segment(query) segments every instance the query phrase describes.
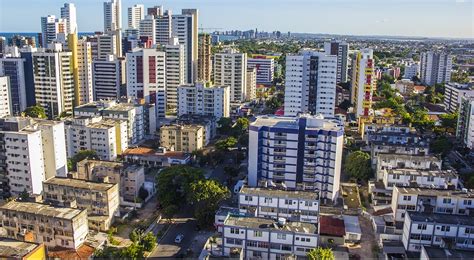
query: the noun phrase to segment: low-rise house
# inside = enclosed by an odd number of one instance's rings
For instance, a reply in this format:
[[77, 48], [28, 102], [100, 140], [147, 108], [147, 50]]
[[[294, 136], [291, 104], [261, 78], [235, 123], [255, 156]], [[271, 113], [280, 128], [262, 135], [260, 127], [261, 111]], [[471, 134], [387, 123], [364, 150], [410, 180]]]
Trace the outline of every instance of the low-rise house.
[[444, 214], [436, 213], [414, 212], [408, 212], [405, 217], [402, 240], [406, 250], [407, 251], [421, 252], [422, 246], [435, 246], [444, 248], [463, 249], [474, 250], [474, 218], [471, 216], [452, 215], [448, 217]]
[[39, 260], [46, 259], [46, 250], [44, 244], [37, 243], [25, 241], [16, 240], [7, 238], [0, 238], [0, 259], [10, 259], [33, 260]]
[[437, 170], [429, 171], [410, 169], [392, 169], [388, 170], [383, 170], [383, 177], [382, 181], [386, 189], [391, 190], [396, 186], [400, 187], [404, 186], [409, 187], [420, 187], [424, 188], [445, 189], [449, 188], [453, 189], [457, 188], [459, 181], [458, 175], [451, 170]]
[[310, 250], [318, 246], [318, 226], [313, 224], [304, 222], [287, 222], [283, 219], [276, 221], [268, 218], [228, 216], [224, 223], [222, 235], [222, 247], [223, 255], [227, 256], [235, 249], [242, 249], [244, 254], [245, 259], [257, 258], [266, 259], [279, 259], [291, 256], [301, 257], [305, 257]]
[[420, 188], [395, 187], [393, 191], [391, 206], [395, 222], [397, 229], [401, 229], [405, 218], [406, 218], [407, 212], [442, 213], [447, 218], [457, 215], [464, 215], [468, 216], [473, 213], [474, 197], [474, 193], [467, 191], [444, 190]]
[[37, 243], [43, 243], [48, 247], [60, 247], [76, 249], [83, 244], [89, 231], [87, 219], [87, 210], [83, 210], [74, 208], [63, 207], [59, 207], [33, 202], [28, 202], [10, 201], [0, 207], [0, 222], [2, 227], [6, 230], [5, 237], [15, 239], [19, 239], [27, 235], [31, 236], [33, 241]]
[[257, 188], [244, 186], [241, 189], [238, 196], [239, 200], [239, 207], [242, 212], [251, 214], [257, 217], [273, 218], [274, 219], [284, 218], [291, 221], [297, 221], [314, 223], [318, 223], [320, 201], [319, 198], [319, 193], [315, 191], [287, 191], [279, 189], [266, 188], [262, 187]]
[[355, 242], [360, 242], [362, 234], [361, 228], [359, 222], [358, 216], [343, 215], [344, 224], [346, 236], [345, 234], [345, 241], [348, 242], [352, 242], [357, 243]]
[[384, 154], [382, 153], [377, 155], [376, 162], [376, 176], [377, 180], [383, 180], [384, 170], [389, 169], [406, 169], [429, 170], [440, 170], [442, 166], [442, 160], [434, 156], [430, 155], [421, 155], [423, 156], [415, 155], [393, 154]]
[[54, 177], [43, 182], [43, 192], [45, 203], [50, 203], [54, 205], [75, 207], [87, 210], [89, 225], [91, 229], [102, 231], [107, 231], [113, 222], [113, 217], [119, 214], [119, 197], [118, 184], [106, 183], [100, 183], [68, 178], [60, 178]]
[[344, 220], [333, 216], [322, 215], [320, 218], [319, 226], [320, 244], [323, 246], [336, 246], [340, 245], [341, 246], [345, 244], [345, 236], [346, 236]]
[[190, 153], [170, 151], [167, 151], [167, 149], [162, 147], [156, 150], [154, 149], [143, 147], [138, 147], [136, 148], [130, 148], [126, 150], [123, 154], [124, 159], [129, 163], [141, 165], [145, 167], [168, 167], [174, 165], [182, 165], [189, 164], [192, 158]]
[[143, 166], [132, 164], [125, 164], [120, 162], [104, 161], [86, 159], [77, 163], [77, 176], [74, 178], [85, 180], [107, 183], [115, 183], [119, 185], [119, 190], [120, 196], [123, 200], [133, 202], [139, 197], [139, 190], [144, 185], [145, 179], [145, 171]]

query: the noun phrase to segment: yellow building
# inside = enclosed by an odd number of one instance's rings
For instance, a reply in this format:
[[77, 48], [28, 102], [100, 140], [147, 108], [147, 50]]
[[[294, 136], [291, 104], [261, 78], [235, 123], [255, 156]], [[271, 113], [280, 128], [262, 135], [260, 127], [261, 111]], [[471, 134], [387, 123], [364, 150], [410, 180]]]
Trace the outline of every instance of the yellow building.
[[374, 68], [375, 64], [373, 57], [373, 49], [364, 49], [357, 52], [354, 60], [353, 61], [353, 67], [351, 101], [354, 107], [354, 112], [357, 117], [370, 115], [373, 101], [372, 102], [373, 93], [376, 88], [376, 81]]
[[0, 260], [7, 259], [11, 259], [34, 260], [41, 260], [46, 259], [46, 253], [44, 244], [40, 244], [36, 243], [5, 238], [0, 238]]
[[165, 125], [160, 128], [160, 145], [166, 148], [171, 151], [192, 152], [203, 148], [205, 144], [205, 138], [204, 127], [199, 125], [184, 125], [174, 124], [172, 125]]

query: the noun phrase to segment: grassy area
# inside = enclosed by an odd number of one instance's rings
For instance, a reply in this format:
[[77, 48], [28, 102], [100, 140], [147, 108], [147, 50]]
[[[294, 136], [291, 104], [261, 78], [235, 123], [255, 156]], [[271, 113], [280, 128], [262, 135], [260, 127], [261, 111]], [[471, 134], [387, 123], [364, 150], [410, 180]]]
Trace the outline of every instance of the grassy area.
[[358, 191], [357, 186], [342, 186], [343, 193], [343, 197], [344, 203], [349, 209], [358, 209], [361, 207], [360, 202], [359, 195]]

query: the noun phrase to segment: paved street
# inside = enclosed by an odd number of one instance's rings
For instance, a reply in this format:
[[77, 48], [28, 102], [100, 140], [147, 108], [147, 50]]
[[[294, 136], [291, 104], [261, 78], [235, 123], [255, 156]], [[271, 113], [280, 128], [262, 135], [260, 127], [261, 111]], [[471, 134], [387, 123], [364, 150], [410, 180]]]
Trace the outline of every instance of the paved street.
[[[186, 250], [190, 247], [194, 237], [196, 234], [196, 220], [192, 218], [175, 218], [168, 231], [160, 241], [158, 245], [149, 257], [174, 258], [186, 255]], [[173, 242], [178, 234], [183, 234], [184, 238], [180, 244]]]

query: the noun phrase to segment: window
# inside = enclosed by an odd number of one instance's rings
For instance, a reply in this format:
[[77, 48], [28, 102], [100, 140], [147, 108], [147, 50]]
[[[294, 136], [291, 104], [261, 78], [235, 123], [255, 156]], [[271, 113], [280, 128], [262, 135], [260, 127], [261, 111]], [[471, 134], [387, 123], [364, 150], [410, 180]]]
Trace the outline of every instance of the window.
[[293, 204], [292, 200], [285, 199], [285, 203], [286, 205], [290, 205]]
[[465, 234], [474, 234], [474, 229], [470, 228], [465, 228]]
[[261, 231], [254, 231], [254, 236], [257, 237], [262, 237], [262, 235], [263, 235]]
[[464, 200], [463, 203], [463, 205], [471, 205], [472, 204], [472, 200]]
[[252, 201], [252, 197], [250, 196], [245, 196], [244, 200], [247, 201]]
[[277, 236], [278, 239], [282, 239], [285, 240], [286, 238], [286, 234], [278, 233]]
[[264, 202], [267, 203], [272, 203], [272, 198], [264, 198]]
[[252, 255], [253, 253], [253, 257], [262, 257], [262, 252], [258, 251], [253, 251]]
[[404, 201], [410, 201], [411, 200], [411, 196], [404, 195], [403, 198]]
[[449, 232], [450, 230], [450, 226], [442, 226], [441, 229], [441, 231]]
[[281, 248], [281, 250], [286, 251], [292, 251], [292, 247], [288, 245], [282, 245]]
[[418, 225], [417, 229], [420, 230], [426, 230], [427, 229], [427, 225], [425, 224], [418, 224]]
[[231, 234], [239, 234], [239, 229], [237, 228], [231, 228], [230, 231]]
[[443, 204], [447, 204], [451, 203], [451, 199], [449, 198], [443, 198]]

